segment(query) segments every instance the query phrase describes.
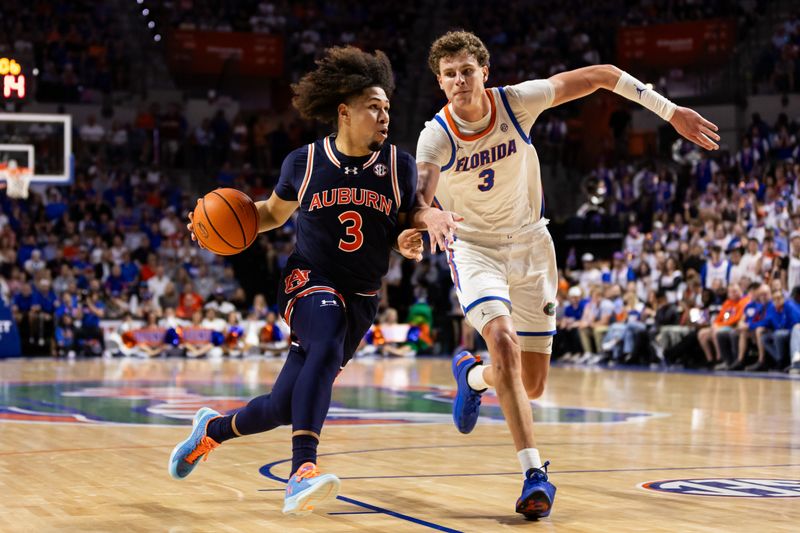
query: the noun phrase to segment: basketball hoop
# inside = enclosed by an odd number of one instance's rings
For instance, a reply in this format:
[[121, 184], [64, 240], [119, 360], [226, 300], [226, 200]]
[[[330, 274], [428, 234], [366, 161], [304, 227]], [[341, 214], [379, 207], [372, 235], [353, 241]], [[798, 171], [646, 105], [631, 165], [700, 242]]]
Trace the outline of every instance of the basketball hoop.
[[7, 188], [6, 193], [9, 198], [24, 199], [28, 198], [29, 187], [32, 176], [30, 169], [26, 167], [18, 167], [15, 160], [10, 160], [4, 168], [0, 168], [0, 179], [5, 179]]

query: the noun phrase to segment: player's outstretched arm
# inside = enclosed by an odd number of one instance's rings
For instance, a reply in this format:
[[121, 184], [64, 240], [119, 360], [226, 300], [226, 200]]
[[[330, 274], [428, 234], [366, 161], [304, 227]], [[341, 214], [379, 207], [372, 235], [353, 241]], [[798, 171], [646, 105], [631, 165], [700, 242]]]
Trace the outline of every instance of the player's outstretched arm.
[[719, 148], [717, 144], [720, 138], [717, 133], [718, 127], [691, 109], [678, 106], [651, 88], [653, 87], [638, 80], [629, 74], [612, 65], [595, 65], [557, 74], [548, 79], [554, 87], [553, 107], [590, 94], [601, 88], [607, 89], [635, 102], [652, 111], [671, 124], [683, 137], [708, 150], [715, 150]]
[[[259, 232], [264, 232], [281, 226], [288, 220], [291, 215], [298, 207], [298, 202], [294, 202], [283, 200], [273, 193], [268, 200], [255, 202], [259, 216]], [[191, 239], [196, 242], [201, 248], [205, 248], [196, 237], [193, 228], [193, 211], [188, 214], [189, 221], [187, 228], [191, 235]]]
[[283, 200], [273, 192], [267, 200], [256, 202], [256, 206], [259, 214], [259, 233], [268, 231], [283, 226], [298, 207], [299, 203], [295, 201], [291, 201]]
[[464, 221], [462, 217], [453, 212], [441, 210], [432, 206], [440, 172], [440, 168], [435, 164], [423, 162], [417, 162], [418, 178], [416, 204], [411, 217], [412, 226], [421, 229], [427, 229], [431, 244], [431, 252], [435, 254], [437, 246], [444, 251], [447, 244], [452, 242], [457, 226], [457, 222]]

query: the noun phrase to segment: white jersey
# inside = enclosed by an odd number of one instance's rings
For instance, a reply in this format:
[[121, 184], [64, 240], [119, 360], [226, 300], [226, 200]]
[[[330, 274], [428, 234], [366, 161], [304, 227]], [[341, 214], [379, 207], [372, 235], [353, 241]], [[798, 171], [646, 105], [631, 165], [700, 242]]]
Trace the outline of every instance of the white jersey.
[[788, 271], [787, 287], [789, 291], [798, 286], [800, 286], [800, 258], [794, 256], [790, 256], [789, 260]]
[[715, 280], [721, 280], [723, 286], [727, 286], [729, 278], [731, 263], [727, 260], [724, 259], [715, 264], [709, 259], [706, 263], [701, 274], [704, 278], [705, 281], [704, 288], [711, 289]]
[[512, 86], [487, 89], [491, 108], [486, 127], [472, 134], [462, 126], [466, 123], [454, 115], [449, 103], [431, 121], [427, 122], [418, 142], [417, 161], [438, 164], [441, 170], [434, 202], [443, 209], [455, 212], [465, 218], [458, 228], [459, 237], [469, 239], [471, 235], [511, 234], [541, 219], [544, 212], [544, 201], [538, 156], [528, 134], [540, 112], [552, 104], [554, 93], [553, 85], [548, 80], [535, 80]]

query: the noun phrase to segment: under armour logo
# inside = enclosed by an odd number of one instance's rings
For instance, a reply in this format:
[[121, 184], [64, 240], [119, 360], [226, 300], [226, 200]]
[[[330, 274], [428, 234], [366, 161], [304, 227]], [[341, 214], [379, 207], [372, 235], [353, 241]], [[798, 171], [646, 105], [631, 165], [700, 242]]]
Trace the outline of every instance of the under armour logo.
[[635, 89], [639, 97], [640, 100], [642, 96], [642, 94], [646, 89], [647, 91], [647, 87], [643, 87], [635, 86]]
[[344, 167], [344, 171], [345, 175], [354, 175], [358, 174], [358, 167]]
[[321, 306], [319, 307], [332, 306], [337, 306], [338, 308], [338, 304], [336, 300], [323, 300], [325, 299], [321, 300]]

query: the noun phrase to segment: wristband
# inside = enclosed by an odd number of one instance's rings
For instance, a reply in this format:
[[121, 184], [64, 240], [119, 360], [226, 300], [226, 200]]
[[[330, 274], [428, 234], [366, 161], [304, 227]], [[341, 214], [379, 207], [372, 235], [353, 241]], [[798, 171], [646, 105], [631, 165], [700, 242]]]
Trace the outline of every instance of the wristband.
[[670, 121], [677, 107], [678, 106], [668, 99], [652, 89], [651, 85], [641, 82], [626, 72], [623, 71], [613, 91], [614, 92], [628, 99], [636, 102], [653, 112], [666, 121]]

